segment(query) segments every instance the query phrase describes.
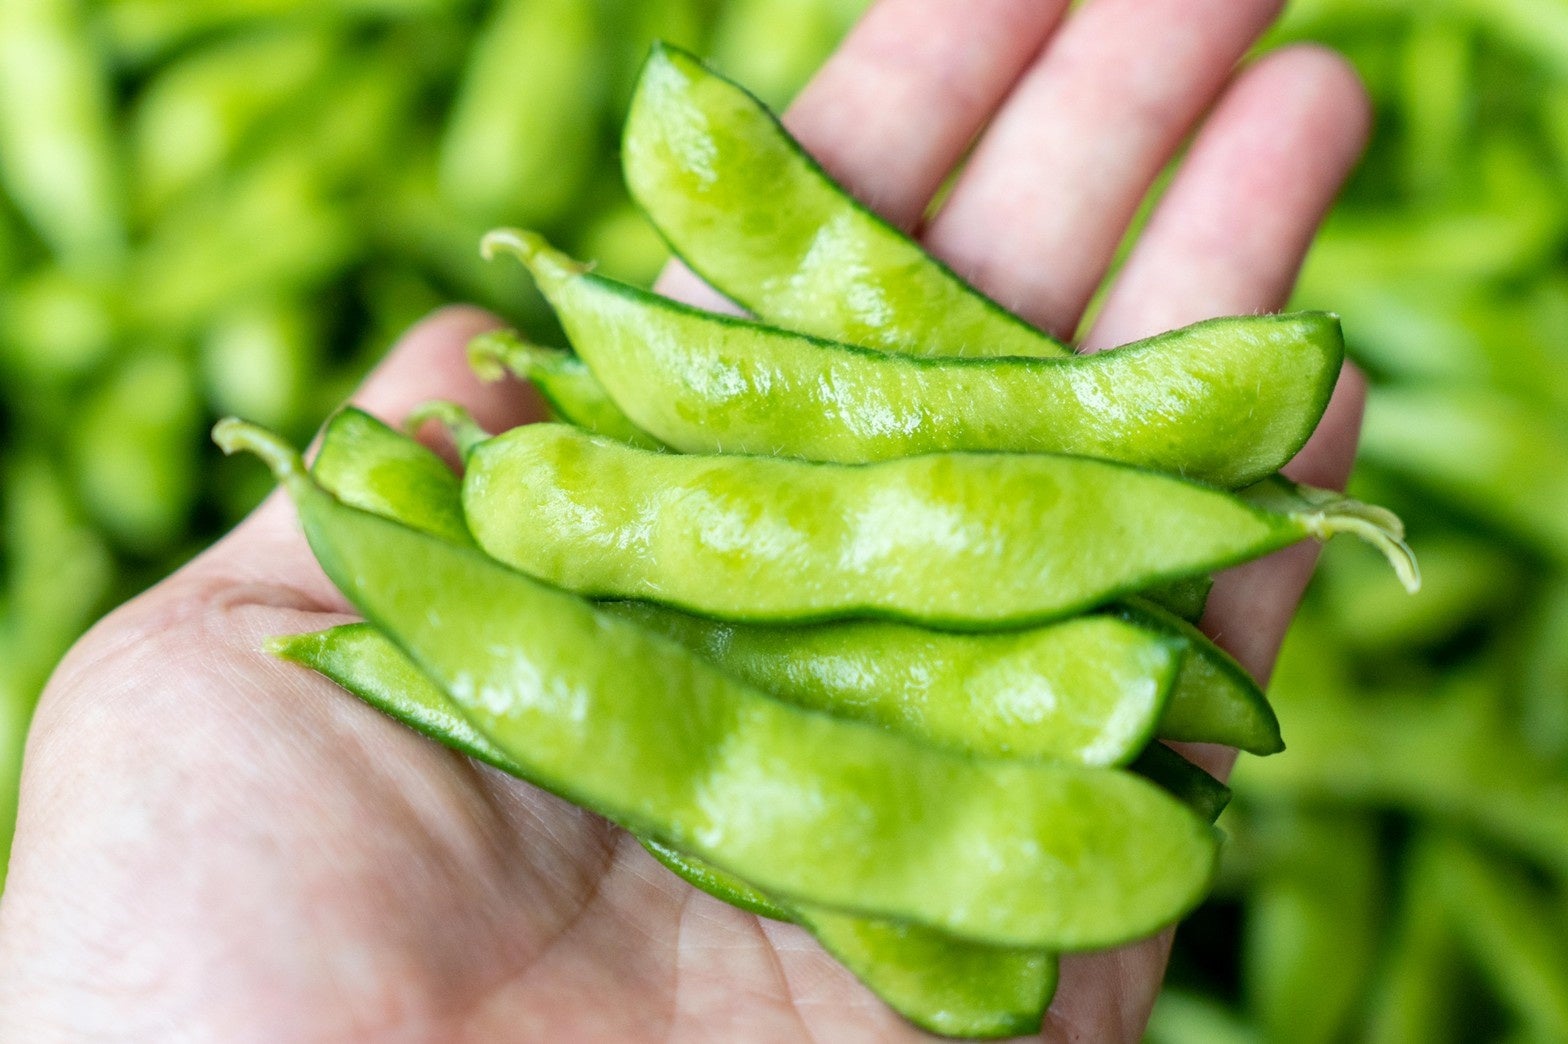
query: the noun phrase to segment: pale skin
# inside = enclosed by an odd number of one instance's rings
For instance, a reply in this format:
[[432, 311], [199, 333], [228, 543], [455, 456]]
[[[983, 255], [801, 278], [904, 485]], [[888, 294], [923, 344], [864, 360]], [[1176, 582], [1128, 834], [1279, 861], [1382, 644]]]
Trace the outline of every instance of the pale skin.
[[[12, 875], [0, 906], [0, 1040], [99, 1039], [886, 1040], [917, 1036], [797, 929], [728, 909], [667, 874], [623, 832], [550, 796], [458, 757], [382, 718], [323, 680], [259, 652], [264, 636], [318, 629], [351, 617], [310, 557], [289, 506], [276, 496], [202, 557], [104, 620], [71, 652], [48, 687], [29, 743]], [[1153, 177], [1194, 132], [1186, 160], [1083, 343], [1098, 350], [1213, 315], [1279, 309], [1321, 218], [1364, 145], [1369, 109], [1355, 75], [1332, 53], [1297, 47], [1236, 67], [1279, 8], [1278, 0], [1094, 0], [1069, 17], [1065, 0], [881, 0], [792, 106], [789, 125], [830, 170], [892, 220], [914, 228], [943, 179], [974, 141], [972, 157], [942, 210], [918, 231], [931, 249], [1004, 303], [1053, 332], [1071, 334]], [[457, 398], [493, 430], [536, 418], [517, 386], [480, 386], [465, 372], [463, 341], [496, 320], [464, 307], [440, 312], [411, 331], [358, 391], [357, 403], [394, 422], [422, 398]], [[1159, 988], [1169, 935], [1117, 951], [1069, 958], [1043, 1033], [1047, 1040], [1136, 1041]], [[1222, 577], [1203, 625], [1256, 674], [1265, 678], [1314, 559], [1301, 547]], [[1337, 486], [1349, 472], [1364, 389], [1348, 370], [1320, 430], [1291, 467], [1297, 479]], [[709, 300], [688, 274], [669, 273], [663, 288], [699, 302]], [[1205, 750], [1211, 767], [1229, 766], [1228, 751]]]

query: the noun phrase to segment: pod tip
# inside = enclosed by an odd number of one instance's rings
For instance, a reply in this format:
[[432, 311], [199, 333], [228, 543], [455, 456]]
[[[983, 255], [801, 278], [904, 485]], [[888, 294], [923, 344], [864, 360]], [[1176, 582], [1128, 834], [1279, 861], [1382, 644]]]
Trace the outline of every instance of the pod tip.
[[480, 252], [483, 260], [490, 261], [503, 254], [511, 256], [526, 266], [547, 294], [549, 284], [562, 282], [589, 270], [589, 266], [575, 260], [553, 247], [545, 237], [535, 231], [513, 228], [499, 228], [486, 233], [481, 239]]
[[212, 439], [227, 456], [240, 452], [249, 452], [261, 458], [279, 482], [287, 482], [305, 474], [303, 461], [298, 451], [285, 439], [262, 426], [234, 417], [227, 417], [217, 422], [212, 430]]
[[490, 438], [490, 433], [483, 429], [468, 410], [459, 404], [444, 400], [430, 400], [414, 406], [408, 413], [404, 427], [411, 436], [427, 422], [434, 421], [441, 425], [452, 439], [460, 454], [465, 458], [481, 443]]
[[466, 351], [470, 369], [483, 382], [492, 383], [501, 379], [506, 374], [506, 360], [509, 346], [508, 333], [504, 331], [488, 331], [470, 339]]

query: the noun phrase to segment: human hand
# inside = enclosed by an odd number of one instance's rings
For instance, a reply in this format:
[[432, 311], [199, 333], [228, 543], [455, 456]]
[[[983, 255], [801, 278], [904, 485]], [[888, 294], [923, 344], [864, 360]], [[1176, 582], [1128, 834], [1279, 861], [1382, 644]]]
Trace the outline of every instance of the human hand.
[[[42, 702], [31, 740], [12, 872], [0, 909], [0, 1040], [88, 1037], [362, 1038], [376, 1033], [490, 1038], [890, 1038], [910, 1031], [797, 929], [730, 910], [665, 873], [626, 835], [591, 815], [441, 749], [382, 718], [322, 680], [259, 652], [264, 636], [317, 629], [346, 619], [346, 608], [312, 561], [287, 505], [277, 496], [208, 553], [95, 628], [61, 667]], [[1318, 220], [1361, 148], [1368, 120], [1358, 85], [1341, 61], [1311, 49], [1277, 53], [1233, 78], [1231, 68], [1277, 10], [1276, 0], [1095, 0], [1062, 24], [1064, 0], [882, 0], [793, 107], [788, 123], [834, 174], [894, 221], [911, 227], [982, 127], [986, 129], [944, 207], [922, 232], [929, 247], [1009, 307], [1060, 334], [1073, 331], [1148, 185], [1216, 98], [1184, 165], [1085, 340], [1104, 348], [1208, 316], [1279, 308]], [[511, 388], [479, 388], [465, 372], [460, 345], [493, 321], [472, 310], [450, 310], [415, 329], [361, 389], [358, 403], [395, 421], [416, 401], [438, 395], [464, 401], [492, 430], [533, 419]], [[1136, 1040], [1158, 986], [1168, 937], [1113, 952], [1069, 959], [1045, 1029], [1050, 1039]], [[1265, 675], [1311, 564], [1310, 550], [1298, 549], [1223, 577], [1204, 624], [1256, 674]], [[1342, 481], [1352, 452], [1362, 390], [1352, 373], [1294, 471], [1320, 486]], [[693, 280], [672, 274], [670, 292], [705, 301]]]

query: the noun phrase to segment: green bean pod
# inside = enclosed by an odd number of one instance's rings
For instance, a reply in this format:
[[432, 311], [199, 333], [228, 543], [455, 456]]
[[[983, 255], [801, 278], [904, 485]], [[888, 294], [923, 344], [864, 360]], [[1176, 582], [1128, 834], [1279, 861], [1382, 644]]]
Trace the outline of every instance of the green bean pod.
[[[770, 627], [709, 620], [646, 603], [608, 603], [603, 607], [675, 639], [742, 679], [791, 702], [922, 734], [923, 739], [979, 754], [1066, 757], [1087, 763], [1128, 760], [1147, 743], [1151, 730], [1163, 738], [1228, 744], [1261, 755], [1282, 749], [1278, 722], [1259, 688], [1233, 660], [1194, 628], [1157, 607], [1133, 598], [1111, 610], [1118, 618], [1070, 621], [1030, 631], [985, 635], [933, 632], [891, 623], [853, 622], [801, 627]], [[346, 408], [329, 423], [312, 473], [329, 491], [351, 505], [466, 544], [473, 542], [461, 514], [459, 482], [439, 457], [360, 411]], [[416, 421], [432, 410], [427, 406], [414, 410]]]
[[980, 294], [908, 236], [855, 200], [808, 155], [760, 101], [677, 47], [656, 47], [648, 58], [625, 124], [621, 154], [629, 191], [684, 262], [717, 289], [773, 325], [851, 344], [915, 355], [1068, 356], [1072, 350]]
[[1388, 522], [1368, 520], [1365, 507], [1342, 499], [1292, 502], [1267, 483], [1242, 498], [1166, 475], [1087, 458], [1014, 454], [937, 454], [856, 466], [749, 457], [674, 455], [639, 450], [561, 425], [530, 425], [468, 446], [463, 495], [465, 517], [481, 548], [518, 569], [588, 597], [652, 601], [723, 619], [789, 623], [855, 616], [897, 619], [957, 630], [993, 630], [1064, 618], [1131, 592], [1249, 560], [1306, 538], [1351, 531], [1381, 546], [1409, 586], [1418, 584], [1410, 554]]
[[1341, 364], [1344, 348], [1337, 318], [1320, 312], [1215, 319], [1104, 353], [1060, 359], [915, 357], [877, 352], [700, 311], [591, 273], [532, 233], [502, 230], [484, 237], [486, 256], [505, 250], [524, 262], [559, 316], [575, 349], [619, 406], [638, 426], [680, 451], [766, 454], [850, 463], [953, 450], [1057, 452], [1114, 459], [1233, 489], [1271, 475], [1301, 448], [1322, 414]]
[[1141, 937], [1177, 918], [1200, 900], [1214, 872], [1218, 844], [1211, 828], [1160, 788], [1122, 771], [1057, 763], [961, 758], [870, 726], [791, 707], [730, 678], [688, 651], [462, 547], [345, 505], [310, 480], [295, 450], [263, 429], [230, 420], [214, 429], [220, 447], [260, 454], [293, 497], [317, 560], [349, 599], [446, 691], [477, 729], [542, 785], [632, 830], [693, 854], [784, 898], [915, 923], [988, 944], [1065, 950], [1099, 948]]
[[[802, 922], [870, 988], [912, 1021], [936, 1031], [969, 1036], [1023, 1033], [1037, 1026], [1055, 983], [1055, 960], [1038, 951], [1018, 952], [964, 942], [914, 927], [875, 922], [819, 910], [786, 909], [732, 875], [644, 838], [643, 845], [666, 866], [703, 891], [758, 915]], [[434, 534], [469, 539], [458, 518], [459, 535], [451, 529], [459, 498], [456, 477], [429, 451], [361, 411], [344, 409], [326, 428], [312, 474], [341, 500]], [[458, 751], [516, 775], [516, 767], [457, 712], [450, 700], [391, 643], [367, 624], [356, 624], [270, 641], [273, 653], [321, 672], [375, 708]]]
[[1163, 632], [1183, 642], [1186, 648], [1168, 705], [1156, 729], [1160, 739], [1225, 744], [1256, 755], [1269, 755], [1285, 750], [1277, 715], [1255, 680], [1228, 654], [1194, 626], [1143, 596], [1125, 597], [1106, 610], [1146, 630]]
[[[803, 924], [823, 946], [894, 1009], [923, 1028], [956, 1036], [989, 1037], [1026, 1033], [1037, 1029], [1056, 982], [1056, 960], [1048, 952], [994, 947], [958, 939], [922, 927], [853, 916], [807, 905], [784, 906], [735, 876], [651, 839], [641, 838], [643, 845], [657, 860], [702, 891], [757, 915]], [[527, 776], [522, 769], [469, 724], [448, 699], [397, 647], [366, 623], [270, 640], [269, 651], [327, 676], [378, 710], [455, 750], [514, 775]]]
[[958, 635], [881, 621], [855, 621], [801, 628], [738, 625], [689, 616], [643, 603], [618, 603], [604, 608], [687, 646], [736, 677], [797, 704], [907, 732], [958, 751], [996, 756], [1063, 758], [1086, 764], [1127, 764], [1150, 742], [1168, 701], [1186, 645], [1174, 637], [1138, 627], [1111, 616], [1088, 616], [1016, 633]]
[[[471, 369], [485, 381], [497, 380], [506, 372], [531, 383], [545, 399], [553, 419], [641, 448], [660, 449], [666, 446], [636, 426], [609, 397], [587, 366], [572, 353], [527, 342], [513, 330], [494, 330], [477, 335], [467, 346]], [[1180, 580], [1142, 594], [1145, 598], [1189, 622], [1196, 622], [1201, 616], [1213, 583], [1213, 577], [1201, 576]]]
[[363, 411], [350, 407], [337, 412], [324, 428], [321, 449], [311, 468], [313, 477], [326, 490], [349, 506], [380, 515], [463, 546], [475, 546], [461, 513], [460, 480], [440, 457], [419, 443], [393, 429]]
[[[1148, 603], [1129, 601], [1098, 617], [1084, 617], [1020, 631], [974, 634], [930, 630], [884, 621], [850, 621], [804, 626], [772, 626], [708, 619], [648, 603], [608, 603], [603, 607], [674, 639], [744, 680], [799, 704], [919, 733], [928, 741], [991, 756], [1057, 756], [1092, 763], [1129, 760], [1155, 735], [1167, 739], [1228, 744], [1259, 755], [1283, 750], [1278, 722], [1258, 687], [1233, 660], [1194, 629]], [[1151, 688], [1169, 684], [1169, 697], [1143, 702]], [[1164, 666], [1177, 664], [1174, 679], [1166, 679]]]

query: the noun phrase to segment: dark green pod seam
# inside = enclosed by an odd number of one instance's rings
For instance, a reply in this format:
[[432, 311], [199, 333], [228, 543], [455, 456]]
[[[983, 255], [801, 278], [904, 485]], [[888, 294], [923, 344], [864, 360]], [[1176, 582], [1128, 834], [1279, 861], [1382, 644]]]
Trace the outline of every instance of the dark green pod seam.
[[1072, 350], [980, 293], [901, 231], [854, 199], [819, 166], [760, 101], [680, 49], [657, 45], [645, 63], [624, 129], [621, 154], [628, 189], [677, 255], [710, 284], [772, 325], [899, 354], [964, 356], [1068, 356]]
[[1245, 486], [1278, 470], [1299, 451], [1322, 415], [1342, 362], [1343, 342], [1337, 317], [1322, 313], [1230, 317], [1199, 323], [1108, 352], [1065, 358], [942, 358], [887, 354], [700, 311], [592, 273], [531, 233], [505, 229], [485, 236], [484, 252], [509, 252], [525, 263], [562, 321], [573, 346], [618, 405], [638, 426], [679, 451], [761, 454], [850, 463], [956, 450], [1072, 453], [1157, 469], [1231, 489]]
[[1107, 611], [1141, 627], [1164, 632], [1184, 640], [1188, 648], [1159, 728], [1160, 738], [1178, 741], [1221, 743], [1261, 756], [1282, 752], [1284, 745], [1277, 715], [1255, 680], [1228, 654], [1194, 626], [1143, 598], [1127, 596]]

